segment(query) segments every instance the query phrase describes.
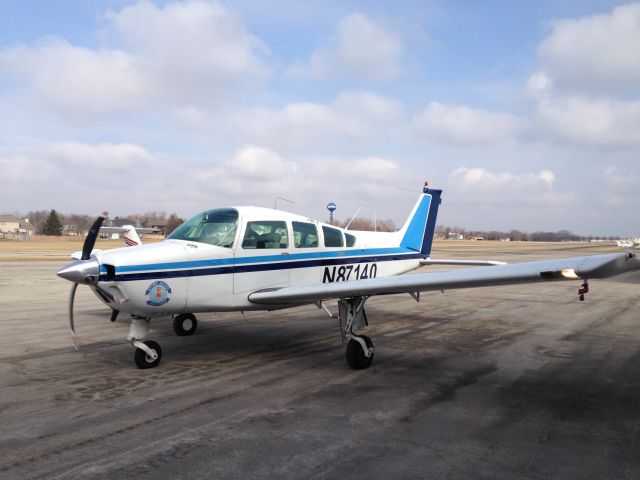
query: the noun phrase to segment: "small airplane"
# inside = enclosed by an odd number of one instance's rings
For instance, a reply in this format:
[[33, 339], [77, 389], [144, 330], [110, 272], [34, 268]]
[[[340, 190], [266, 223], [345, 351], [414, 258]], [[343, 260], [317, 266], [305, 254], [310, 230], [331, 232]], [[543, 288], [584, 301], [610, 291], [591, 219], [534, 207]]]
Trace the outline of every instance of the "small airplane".
[[621, 248], [625, 248], [629, 249], [633, 248], [637, 250], [640, 249], [640, 239], [637, 239], [633, 240], [629, 239], [627, 240], [620, 240], [616, 241], [617, 246]]
[[[135, 348], [134, 362], [140, 369], [158, 366], [162, 356], [160, 344], [147, 338], [151, 318], [173, 316], [173, 331], [180, 336], [193, 335], [197, 327], [196, 312], [274, 310], [313, 304], [335, 318], [324, 302], [337, 299], [339, 324], [343, 342], [347, 340], [346, 361], [352, 369], [364, 369], [371, 365], [374, 355], [373, 341], [359, 332], [369, 324], [364, 307], [367, 300], [373, 295], [409, 294], [419, 302], [420, 292], [562, 280], [583, 281], [577, 292], [581, 301], [589, 289], [588, 280], [604, 278], [640, 269], [640, 259], [630, 252], [508, 264], [492, 261], [431, 259], [430, 254], [442, 190], [432, 189], [426, 184], [403, 227], [397, 232], [350, 231], [287, 212], [257, 207], [231, 207], [205, 211], [188, 220], [159, 243], [91, 253], [105, 216], [98, 217], [85, 241], [80, 259], [62, 268], [57, 274], [73, 283], [69, 303], [69, 318], [72, 338], [77, 349], [73, 312], [75, 292], [79, 284], [87, 285], [103, 303], [112, 309], [111, 321], [121, 313], [131, 315], [131, 325], [127, 339]], [[401, 275], [425, 265], [475, 266], [475, 268]]]
[[[138, 233], [138, 231], [143, 232], [154, 232], [155, 230], [147, 228], [139, 228], [132, 225], [124, 225], [121, 227], [100, 227], [99, 234], [121, 234], [126, 247], [137, 246], [142, 245], [142, 242]], [[82, 256], [82, 251], [72, 252], [70, 257], [76, 260], [80, 260]], [[93, 256], [103, 250], [98, 249], [92, 249], [90, 256]], [[106, 211], [102, 214], [105, 218], [108, 215]]]

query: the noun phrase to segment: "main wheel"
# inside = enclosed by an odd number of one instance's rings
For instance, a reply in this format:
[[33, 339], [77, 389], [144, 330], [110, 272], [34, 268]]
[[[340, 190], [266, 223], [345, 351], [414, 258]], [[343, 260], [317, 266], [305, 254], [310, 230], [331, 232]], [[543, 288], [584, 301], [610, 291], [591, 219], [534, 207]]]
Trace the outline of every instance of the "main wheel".
[[181, 336], [185, 336], [192, 335], [196, 331], [197, 327], [197, 321], [195, 316], [190, 313], [176, 315], [173, 320], [173, 328], [176, 335]]
[[154, 361], [143, 349], [136, 348], [134, 357], [136, 365], [141, 369], [153, 368], [157, 366], [160, 362], [162, 355], [162, 351], [160, 346], [157, 342], [149, 340], [149, 341], [142, 342], [148, 347], [153, 350], [157, 353], [157, 357]]
[[[373, 353], [367, 358], [363, 349], [360, 343], [354, 339], [350, 339], [346, 351], [346, 360], [349, 367], [356, 370], [368, 368], [371, 364], [374, 356]], [[363, 335], [361, 337], [369, 348], [373, 347], [373, 341], [368, 337]]]

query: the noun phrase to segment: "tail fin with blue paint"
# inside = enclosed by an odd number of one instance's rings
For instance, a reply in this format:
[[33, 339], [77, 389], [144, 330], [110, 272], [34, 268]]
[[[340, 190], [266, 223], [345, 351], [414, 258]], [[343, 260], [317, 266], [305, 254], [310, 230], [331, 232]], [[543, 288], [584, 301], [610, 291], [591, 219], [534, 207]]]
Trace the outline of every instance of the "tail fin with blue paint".
[[400, 235], [401, 239], [400, 246], [418, 252], [426, 256], [430, 255], [435, 228], [438, 209], [441, 202], [441, 196], [442, 190], [432, 189], [425, 185], [423, 192], [414, 207], [411, 214], [400, 231]]

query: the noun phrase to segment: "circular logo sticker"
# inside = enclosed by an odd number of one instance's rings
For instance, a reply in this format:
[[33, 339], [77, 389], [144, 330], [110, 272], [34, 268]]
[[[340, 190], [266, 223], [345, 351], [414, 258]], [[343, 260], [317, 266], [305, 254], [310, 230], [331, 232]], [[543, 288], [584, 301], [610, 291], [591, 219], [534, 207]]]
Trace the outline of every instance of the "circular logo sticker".
[[145, 293], [147, 299], [146, 304], [153, 306], [160, 306], [166, 304], [170, 299], [170, 295], [172, 291], [169, 285], [162, 281], [155, 281], [148, 287]]

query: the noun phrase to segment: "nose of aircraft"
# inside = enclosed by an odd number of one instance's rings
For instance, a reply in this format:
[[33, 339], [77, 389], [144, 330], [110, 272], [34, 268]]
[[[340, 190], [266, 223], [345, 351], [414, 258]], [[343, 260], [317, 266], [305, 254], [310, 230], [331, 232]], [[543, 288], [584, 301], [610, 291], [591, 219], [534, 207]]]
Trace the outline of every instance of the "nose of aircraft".
[[58, 276], [74, 283], [86, 284], [87, 285], [96, 283], [99, 275], [99, 262], [95, 259], [91, 259], [87, 260], [80, 260], [69, 264], [56, 273]]

